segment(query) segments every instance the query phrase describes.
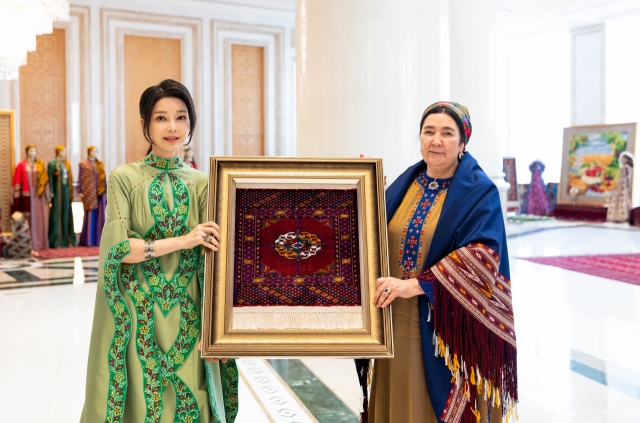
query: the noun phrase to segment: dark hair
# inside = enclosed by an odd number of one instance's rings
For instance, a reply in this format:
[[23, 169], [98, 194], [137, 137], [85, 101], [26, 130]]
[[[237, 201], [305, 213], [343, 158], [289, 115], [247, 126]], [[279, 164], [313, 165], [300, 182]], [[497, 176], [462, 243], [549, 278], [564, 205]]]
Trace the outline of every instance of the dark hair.
[[444, 113], [450, 117], [454, 120], [458, 128], [460, 135], [460, 143], [466, 143], [466, 136], [464, 131], [462, 122], [455, 112], [445, 107], [436, 107], [431, 110], [422, 117], [420, 124], [419, 133], [421, 133], [424, 122], [427, 116], [432, 114], [439, 113]]
[[37, 151], [37, 147], [32, 143], [28, 144], [25, 148], [25, 154], [28, 154], [28, 150], [32, 148], [36, 148]]
[[190, 123], [190, 128], [188, 140], [186, 144], [190, 144], [196, 125], [196, 114], [193, 100], [188, 90], [183, 84], [171, 79], [166, 79], [157, 85], [149, 87], [142, 93], [139, 104], [140, 115], [143, 121], [143, 134], [147, 142], [151, 144], [147, 153], [150, 154], [153, 144], [149, 131], [150, 126], [152, 111], [156, 103], [160, 100], [166, 98], [176, 98], [182, 101], [186, 105]]

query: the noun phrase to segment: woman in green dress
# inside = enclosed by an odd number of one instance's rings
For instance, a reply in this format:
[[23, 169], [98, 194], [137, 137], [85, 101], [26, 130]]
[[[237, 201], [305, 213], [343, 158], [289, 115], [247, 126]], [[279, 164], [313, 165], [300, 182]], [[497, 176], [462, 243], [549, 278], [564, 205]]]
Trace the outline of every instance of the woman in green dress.
[[205, 247], [217, 252], [219, 246], [219, 227], [206, 219], [207, 199], [207, 175], [184, 164], [179, 155], [181, 145], [190, 142], [197, 121], [193, 101], [186, 87], [171, 79], [146, 89], [140, 100], [141, 125], [145, 138], [151, 145], [149, 154], [140, 161], [117, 167], [109, 175], [106, 220], [101, 240], [98, 284], [88, 364], [85, 403], [80, 422], [157, 423], [231, 423], [235, 420], [238, 404], [238, 373], [234, 360], [207, 362], [201, 359], [197, 348], [200, 337], [201, 296]]

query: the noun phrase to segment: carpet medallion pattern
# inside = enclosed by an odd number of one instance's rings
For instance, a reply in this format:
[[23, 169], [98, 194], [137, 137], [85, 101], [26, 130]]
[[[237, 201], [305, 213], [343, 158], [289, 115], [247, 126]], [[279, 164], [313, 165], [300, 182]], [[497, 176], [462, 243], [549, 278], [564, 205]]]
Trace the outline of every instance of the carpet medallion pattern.
[[238, 189], [236, 197], [235, 244], [234, 307], [263, 306], [350, 306], [360, 305], [360, 269], [356, 189]]

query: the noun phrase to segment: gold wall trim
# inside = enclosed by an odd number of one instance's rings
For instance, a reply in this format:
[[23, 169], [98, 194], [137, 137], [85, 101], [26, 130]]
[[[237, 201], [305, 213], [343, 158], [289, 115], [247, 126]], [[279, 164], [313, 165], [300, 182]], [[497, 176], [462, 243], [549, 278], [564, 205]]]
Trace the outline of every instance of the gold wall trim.
[[0, 110], [0, 205], [1, 219], [0, 224], [4, 232], [12, 232], [10, 216], [11, 203], [10, 202], [13, 195], [12, 180], [15, 167], [15, 114], [13, 110]]
[[212, 62], [213, 115], [212, 130], [215, 155], [231, 155], [233, 150], [232, 93], [232, 45], [244, 45], [264, 48], [264, 76], [263, 80], [264, 94], [264, 154], [268, 156], [286, 156], [287, 148], [285, 144], [286, 132], [284, 128], [284, 40], [285, 31], [284, 27], [245, 24], [213, 20], [211, 24]]

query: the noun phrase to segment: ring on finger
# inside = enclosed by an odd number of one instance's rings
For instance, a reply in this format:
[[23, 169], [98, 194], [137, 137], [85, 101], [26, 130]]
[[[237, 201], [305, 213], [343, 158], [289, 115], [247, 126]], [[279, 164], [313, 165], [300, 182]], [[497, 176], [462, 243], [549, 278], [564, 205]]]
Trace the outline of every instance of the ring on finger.
[[205, 243], [209, 243], [211, 241], [212, 237], [208, 234], [207, 234], [203, 236], [203, 239]]
[[389, 295], [391, 291], [389, 287], [388, 287], [384, 289], [383, 292], [385, 294]]

